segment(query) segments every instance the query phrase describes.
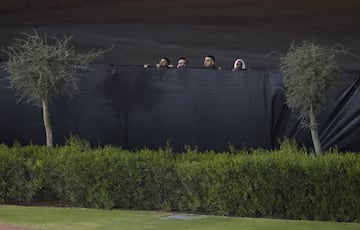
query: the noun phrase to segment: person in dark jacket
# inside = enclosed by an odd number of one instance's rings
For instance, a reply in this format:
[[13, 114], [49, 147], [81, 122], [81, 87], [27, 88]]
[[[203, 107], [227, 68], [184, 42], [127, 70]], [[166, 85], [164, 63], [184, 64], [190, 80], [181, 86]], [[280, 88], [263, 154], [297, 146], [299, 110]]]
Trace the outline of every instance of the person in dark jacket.
[[205, 55], [204, 62], [204, 67], [209, 68], [217, 69], [215, 63], [215, 57], [212, 55], [207, 55], [206, 57]]

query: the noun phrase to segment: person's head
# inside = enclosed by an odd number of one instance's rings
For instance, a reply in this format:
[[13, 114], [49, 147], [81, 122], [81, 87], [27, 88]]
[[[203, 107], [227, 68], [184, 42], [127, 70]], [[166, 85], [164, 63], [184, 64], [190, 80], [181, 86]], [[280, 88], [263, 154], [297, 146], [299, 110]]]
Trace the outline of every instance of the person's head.
[[204, 66], [207, 67], [214, 67], [215, 65], [215, 57], [212, 55], [207, 55], [204, 59]]
[[168, 67], [170, 64], [170, 60], [166, 57], [162, 57], [159, 62], [158, 65], [160, 67]]
[[234, 63], [233, 70], [244, 70], [246, 69], [245, 64], [245, 62], [241, 59], [236, 59]]
[[188, 62], [186, 58], [182, 57], [178, 59], [177, 64], [177, 68], [183, 68], [188, 66]]

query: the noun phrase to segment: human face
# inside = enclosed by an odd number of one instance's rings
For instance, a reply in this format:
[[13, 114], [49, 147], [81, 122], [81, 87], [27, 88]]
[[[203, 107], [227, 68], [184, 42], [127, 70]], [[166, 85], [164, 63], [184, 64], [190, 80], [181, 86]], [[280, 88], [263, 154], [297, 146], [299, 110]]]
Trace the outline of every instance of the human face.
[[204, 66], [207, 67], [212, 67], [214, 64], [214, 60], [213, 59], [209, 57], [205, 57], [204, 62]]
[[163, 67], [167, 67], [169, 64], [167, 60], [165, 59], [161, 59], [159, 63], [159, 66]]
[[235, 64], [235, 69], [238, 70], [242, 69], [242, 63], [239, 59]]
[[178, 61], [177, 68], [182, 68], [187, 66], [187, 63], [185, 59], [179, 59]]

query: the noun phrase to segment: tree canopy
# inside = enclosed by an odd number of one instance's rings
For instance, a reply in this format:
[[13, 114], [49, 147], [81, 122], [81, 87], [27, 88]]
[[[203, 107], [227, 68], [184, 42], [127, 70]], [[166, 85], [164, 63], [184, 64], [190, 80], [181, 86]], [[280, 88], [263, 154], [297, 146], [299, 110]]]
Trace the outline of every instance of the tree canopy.
[[72, 37], [66, 37], [62, 40], [55, 38], [49, 38], [46, 36], [39, 36], [36, 32], [33, 34], [25, 34], [25, 38], [19, 38], [15, 39], [14, 43], [8, 46], [4, 51], [8, 54], [9, 58], [5, 66], [5, 70], [9, 73], [10, 86], [16, 90], [21, 100], [31, 101], [39, 105], [44, 98], [49, 101], [55, 96], [65, 94], [72, 96], [78, 89], [79, 76], [82, 73], [78, 70], [85, 69], [90, 62], [104, 51], [99, 51], [77, 52], [69, 43]]
[[329, 88], [337, 84], [339, 79], [340, 68], [336, 60], [337, 55], [344, 49], [336, 46], [330, 47], [323, 45], [319, 45], [313, 42], [305, 41], [296, 45], [293, 42], [285, 56], [281, 57], [280, 69], [283, 74], [283, 81], [286, 91], [286, 100], [289, 107], [293, 109], [297, 109], [300, 113], [300, 117], [305, 124], [308, 124], [310, 107], [313, 107], [315, 114], [321, 110], [321, 106], [326, 99], [326, 96]]

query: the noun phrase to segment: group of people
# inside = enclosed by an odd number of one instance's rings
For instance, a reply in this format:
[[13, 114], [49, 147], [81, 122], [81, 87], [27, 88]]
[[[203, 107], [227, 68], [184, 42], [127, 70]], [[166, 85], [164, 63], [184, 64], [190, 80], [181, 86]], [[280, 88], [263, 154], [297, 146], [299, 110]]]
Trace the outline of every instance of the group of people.
[[[180, 68], [185, 68], [189, 67], [189, 63], [187, 59], [184, 57], [180, 57], [177, 61], [177, 65], [175, 66], [171, 64], [170, 60], [166, 57], [162, 57], [158, 63], [156, 65], [157, 68], [175, 68], [173, 67]], [[214, 56], [212, 55], [209, 55], [205, 56], [203, 64], [205, 68], [216, 69], [221, 69], [221, 68], [216, 66], [215, 62], [216, 60]], [[246, 68], [244, 60], [240, 59], [236, 59], [234, 62], [232, 71], [245, 70], [246, 70]], [[150, 65], [145, 63], [144, 67], [146, 68], [150, 67]]]

